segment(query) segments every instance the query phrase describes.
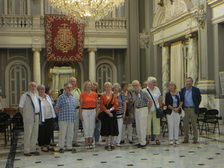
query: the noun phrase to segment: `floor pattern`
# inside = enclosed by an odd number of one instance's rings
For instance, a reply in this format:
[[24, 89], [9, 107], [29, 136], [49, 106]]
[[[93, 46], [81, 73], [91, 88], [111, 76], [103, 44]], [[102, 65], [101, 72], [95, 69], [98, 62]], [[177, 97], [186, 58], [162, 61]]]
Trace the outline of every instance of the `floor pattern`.
[[[167, 137], [161, 138], [161, 145], [157, 146], [153, 142], [144, 149], [137, 149], [134, 145], [126, 144], [120, 147], [118, 147], [113, 151], [105, 151], [103, 143], [96, 144], [95, 149], [86, 149], [83, 145], [83, 138], [79, 139], [79, 144], [82, 146], [77, 148], [77, 153], [66, 152], [62, 154], [57, 152], [41, 152], [41, 155], [37, 156], [25, 157], [23, 154], [23, 150], [22, 135], [18, 136], [11, 147], [8, 145], [5, 146], [2, 142], [4, 142], [2, 138], [0, 140], [0, 168], [9, 168], [53, 168], [57, 167], [72, 168], [139, 168], [198, 168], [222, 168], [224, 164], [224, 134], [219, 135], [211, 133], [207, 135], [201, 135], [199, 138], [199, 144], [182, 144], [175, 146], [168, 145]], [[181, 136], [180, 142], [184, 139]]]

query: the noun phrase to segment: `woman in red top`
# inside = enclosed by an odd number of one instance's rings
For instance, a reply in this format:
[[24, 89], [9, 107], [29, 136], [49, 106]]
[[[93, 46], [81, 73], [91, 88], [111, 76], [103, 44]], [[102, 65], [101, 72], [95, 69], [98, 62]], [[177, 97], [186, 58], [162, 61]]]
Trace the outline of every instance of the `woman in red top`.
[[112, 94], [112, 85], [110, 82], [106, 82], [104, 85], [105, 92], [100, 98], [100, 117], [102, 125], [101, 128], [101, 136], [105, 136], [107, 140], [106, 139], [106, 144], [105, 149], [107, 150], [111, 150], [115, 148], [114, 145], [114, 136], [118, 136], [119, 132], [118, 131], [118, 126], [117, 121], [116, 112], [118, 109], [118, 101], [116, 96]]
[[98, 106], [97, 107], [98, 101], [98, 94], [90, 89], [92, 89], [92, 84], [90, 81], [86, 81], [84, 84], [84, 89], [85, 91], [81, 93], [80, 98], [80, 119], [82, 122], [83, 127], [84, 131], [85, 143], [88, 149], [89, 148], [93, 148], [93, 138], [95, 126], [95, 122], [96, 114]]

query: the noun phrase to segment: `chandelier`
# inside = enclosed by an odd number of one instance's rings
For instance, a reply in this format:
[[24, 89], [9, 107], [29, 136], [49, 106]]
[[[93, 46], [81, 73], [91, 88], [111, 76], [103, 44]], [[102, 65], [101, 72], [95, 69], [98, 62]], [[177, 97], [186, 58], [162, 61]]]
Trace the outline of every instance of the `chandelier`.
[[122, 5], [123, 5], [125, 0], [49, 0], [49, 1], [52, 5], [54, 7], [62, 11], [64, 14], [72, 16], [75, 19], [82, 22], [82, 21], [86, 21], [90, 19], [97, 20], [101, 19], [107, 15], [111, 12], [116, 8]]

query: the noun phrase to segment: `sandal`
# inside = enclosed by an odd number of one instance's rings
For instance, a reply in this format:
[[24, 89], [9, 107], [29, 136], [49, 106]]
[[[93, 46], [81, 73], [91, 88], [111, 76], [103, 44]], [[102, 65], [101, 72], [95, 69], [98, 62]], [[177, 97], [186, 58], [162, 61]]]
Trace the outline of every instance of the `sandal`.
[[42, 146], [41, 151], [45, 152], [49, 152], [48, 148], [47, 147], [43, 147]]
[[161, 144], [159, 140], [160, 139], [156, 139], [155, 141], [156, 145], [160, 145]]

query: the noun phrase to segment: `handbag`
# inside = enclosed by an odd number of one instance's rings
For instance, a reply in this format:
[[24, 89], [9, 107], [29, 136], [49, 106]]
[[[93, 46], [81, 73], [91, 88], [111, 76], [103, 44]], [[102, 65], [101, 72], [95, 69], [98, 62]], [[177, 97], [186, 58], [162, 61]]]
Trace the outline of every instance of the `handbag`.
[[158, 118], [162, 118], [164, 115], [163, 110], [162, 110], [158, 108], [157, 107], [154, 99], [148, 88], [147, 89], [147, 90], [153, 101], [156, 111], [156, 117]]
[[[182, 120], [185, 116], [185, 112], [181, 106], [180, 111], [180, 117]], [[180, 99], [180, 91], [178, 94], [178, 95]]]
[[183, 119], [185, 116], [185, 111], [181, 108], [180, 118]]
[[[110, 101], [106, 106], [107, 109], [109, 109], [113, 107], [112, 101], [113, 101], [114, 94], [112, 94], [112, 97]], [[98, 117], [100, 121], [101, 120], [104, 118], [106, 117], [104, 116], [108, 115], [103, 111], [104, 112], [99, 113]]]

